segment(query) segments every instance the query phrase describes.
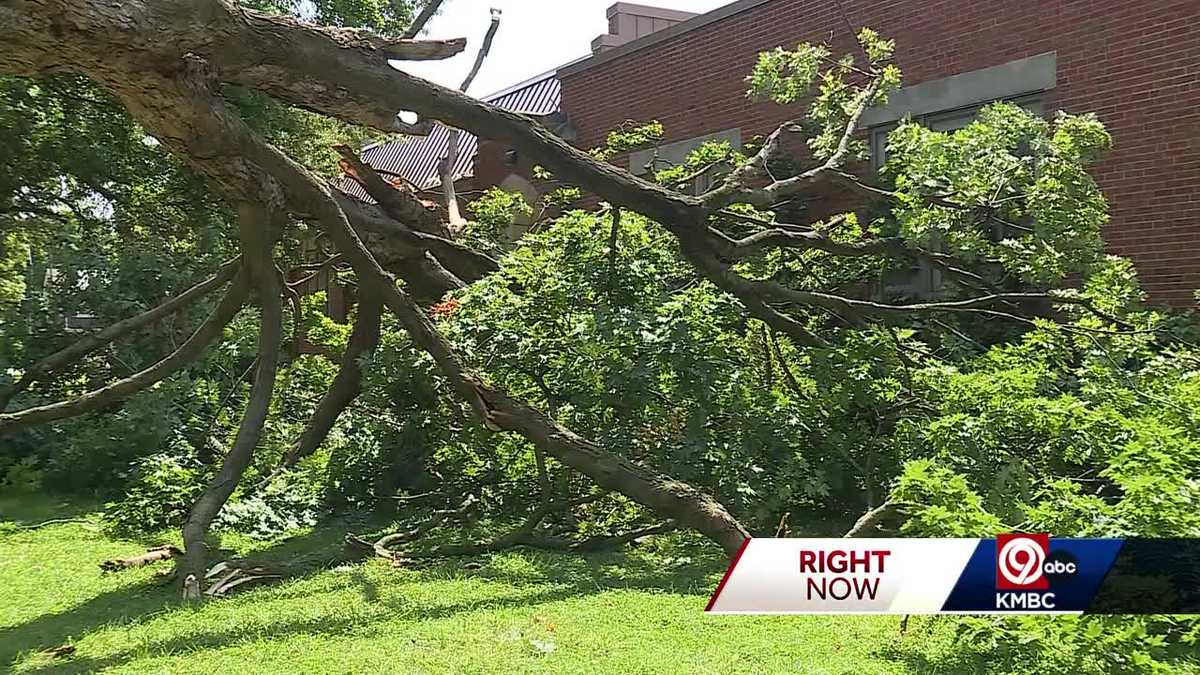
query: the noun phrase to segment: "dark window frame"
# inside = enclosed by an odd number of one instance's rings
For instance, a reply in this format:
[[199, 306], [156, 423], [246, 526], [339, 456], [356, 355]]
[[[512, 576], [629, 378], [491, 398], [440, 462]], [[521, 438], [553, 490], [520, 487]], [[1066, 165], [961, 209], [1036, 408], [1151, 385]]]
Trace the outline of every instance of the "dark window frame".
[[[1045, 116], [1046, 91], [1039, 91], [1012, 97], [997, 99], [911, 117], [912, 120], [932, 130], [947, 133], [963, 128], [973, 121], [981, 109], [993, 103], [1002, 102], [1014, 103], [1040, 116]], [[889, 283], [881, 276], [879, 289], [881, 293], [899, 294], [922, 299], [935, 298], [946, 286], [941, 270], [931, 265], [925, 260], [918, 260], [910, 270], [906, 281]], [[868, 128], [871, 173], [877, 176], [886, 161], [887, 151], [886, 144], [888, 134], [899, 126], [900, 121], [895, 121]]]

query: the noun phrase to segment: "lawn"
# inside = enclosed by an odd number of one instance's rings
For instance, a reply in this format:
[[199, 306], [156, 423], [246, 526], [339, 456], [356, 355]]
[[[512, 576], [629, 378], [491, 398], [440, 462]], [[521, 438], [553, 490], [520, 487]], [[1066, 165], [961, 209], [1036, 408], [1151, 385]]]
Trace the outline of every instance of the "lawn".
[[[192, 607], [179, 604], [174, 586], [162, 584], [161, 569], [147, 568], [102, 575], [97, 564], [107, 558], [137, 554], [156, 541], [124, 541], [107, 536], [93, 513], [75, 513], [76, 521], [28, 528], [46, 517], [62, 517], [63, 507], [0, 502], [0, 671], [22, 673], [118, 672], [123, 673], [586, 673], [901, 673], [926, 671], [932, 664], [900, 659], [903, 640], [949, 641], [930, 620], [914, 619], [915, 628], [902, 636], [898, 617], [715, 617], [701, 611], [725, 564], [719, 557], [694, 546], [584, 557], [517, 551], [471, 559], [442, 561], [420, 569], [397, 569], [380, 560], [348, 560], [339, 538], [354, 522], [339, 521], [297, 538], [268, 544], [225, 540], [220, 542], [251, 560], [289, 571], [289, 580]], [[76, 647], [73, 655], [55, 658], [40, 652], [66, 643]]]

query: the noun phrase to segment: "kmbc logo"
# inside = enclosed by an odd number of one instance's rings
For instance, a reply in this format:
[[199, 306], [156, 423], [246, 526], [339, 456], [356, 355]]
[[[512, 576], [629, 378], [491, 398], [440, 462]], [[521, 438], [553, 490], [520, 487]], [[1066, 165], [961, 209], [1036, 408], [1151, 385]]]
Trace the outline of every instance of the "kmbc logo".
[[1049, 534], [1002, 534], [997, 536], [996, 549], [996, 588], [1000, 590], [1044, 590], [1050, 587], [1045, 571], [1046, 562], [1049, 555]]

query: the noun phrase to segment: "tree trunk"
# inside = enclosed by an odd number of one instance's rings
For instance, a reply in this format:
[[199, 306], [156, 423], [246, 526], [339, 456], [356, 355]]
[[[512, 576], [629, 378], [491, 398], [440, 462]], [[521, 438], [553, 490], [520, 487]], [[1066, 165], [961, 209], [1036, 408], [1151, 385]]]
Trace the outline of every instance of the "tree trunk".
[[207, 537], [211, 524], [234, 490], [252, 459], [268, 413], [273, 394], [282, 334], [281, 280], [276, 275], [270, 252], [273, 241], [270, 215], [257, 205], [244, 204], [239, 207], [244, 255], [251, 277], [256, 285], [261, 306], [261, 325], [258, 344], [257, 368], [248, 403], [234, 443], [217, 474], [192, 507], [182, 531], [185, 549], [180, 565], [179, 576], [186, 594], [194, 581], [203, 582], [207, 568]]
[[[81, 0], [9, 0], [0, 5], [0, 73], [27, 75], [60, 70], [87, 74], [115, 93], [146, 130], [208, 179], [234, 204], [257, 204], [266, 213], [243, 221], [243, 240], [256, 224], [260, 241], [274, 241], [265, 230], [287, 214], [319, 223], [350, 262], [363, 284], [397, 316], [416, 344], [428, 352], [459, 396], [470, 405], [489, 428], [517, 432], [566, 465], [680, 523], [703, 532], [732, 554], [749, 534], [715, 499], [692, 487], [610, 453], [566, 429], [533, 408], [491, 388], [465, 366], [412, 299], [399, 289], [352, 229], [342, 208], [318, 179], [253, 133], [218, 95], [220, 83], [241, 83], [281, 97], [307, 107], [383, 128], [396, 127], [395, 90], [406, 90], [412, 97], [401, 107], [438, 115], [444, 122], [488, 136], [506, 136], [529, 148], [534, 159], [557, 165], [561, 177], [610, 194], [614, 202], [666, 222], [699, 218], [699, 201], [634, 178], [571, 147], [525, 116], [496, 110], [460, 93], [447, 91], [390, 68], [386, 59], [443, 57], [463, 48], [461, 43], [406, 43], [381, 39], [362, 32], [306, 26], [286, 17], [269, 17], [236, 7], [228, 0], [157, 0], [151, 3], [98, 3]], [[273, 273], [252, 274], [264, 308], [258, 373], [237, 439], [213, 483], [195, 505], [184, 529], [187, 551], [182, 578], [203, 579], [206, 531], [249, 463], [269, 406], [279, 340], [279, 293]], [[327, 87], [318, 77], [300, 83], [293, 72], [299, 64], [337, 75], [337, 84]], [[359, 93], [370, 82], [380, 101], [362, 101]], [[244, 246], [243, 256], [266, 255]]]

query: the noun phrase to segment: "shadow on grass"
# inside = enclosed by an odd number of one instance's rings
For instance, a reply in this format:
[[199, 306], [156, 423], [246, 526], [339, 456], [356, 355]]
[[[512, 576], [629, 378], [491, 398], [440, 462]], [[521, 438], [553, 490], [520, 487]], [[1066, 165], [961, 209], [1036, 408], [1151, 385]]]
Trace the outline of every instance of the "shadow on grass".
[[42, 525], [83, 518], [95, 514], [100, 508], [101, 504], [80, 499], [49, 499], [39, 494], [21, 494], [17, 493], [0, 498], [0, 522], [8, 522], [22, 530], [34, 529]]
[[149, 582], [103, 594], [63, 612], [45, 615], [21, 625], [0, 630], [0, 668], [6, 669], [25, 652], [33, 652], [56, 647], [105, 625], [131, 625], [179, 608], [174, 590]]
[[[6, 672], [22, 654], [54, 648], [80, 638], [104, 626], [136, 626], [164, 614], [191, 610], [180, 603], [178, 586], [174, 581], [160, 578], [146, 581], [103, 593], [63, 611], [43, 615], [19, 625], [0, 629], [0, 672]], [[339, 528], [345, 525], [339, 520], [302, 536], [286, 539], [241, 558], [221, 545], [220, 536], [209, 539], [212, 560], [245, 561], [252, 564], [266, 566], [283, 574], [287, 580], [304, 578], [346, 558], [341, 552]], [[53, 516], [52, 521], [94, 512], [72, 510], [68, 516], [62, 510], [50, 511], [43, 499], [40, 506], [36, 500], [27, 508], [14, 500], [4, 499], [0, 504], [17, 505], [4, 511], [4, 518], [20, 523], [26, 516], [42, 523], [44, 513]], [[151, 535], [129, 539], [129, 555], [136, 555], [149, 546], [162, 545], [163, 536]], [[71, 569], [72, 574], [95, 574], [99, 559], [81, 555], [77, 569]], [[47, 668], [69, 668], [68, 672], [79, 672], [74, 659], [48, 664]], [[167, 564], [158, 564], [163, 573], [169, 571]], [[22, 532], [15, 536], [28, 537], [28, 533]]]
[[1021, 667], [1014, 670], [1010, 667], [991, 662], [962, 636], [955, 636], [951, 648], [938, 650], [934, 654], [920, 647], [937, 641], [935, 634], [939, 629], [944, 631], [949, 623], [955, 621], [955, 617], [937, 616], [910, 617], [910, 630], [901, 641], [883, 646], [877, 653], [882, 658], [905, 666], [913, 672], [931, 675], [984, 675], [995, 672], [1021, 672]]
[[594, 592], [613, 589], [652, 590], [707, 597], [712, 592], [720, 573], [724, 571], [728, 561], [709, 553], [678, 557], [648, 553], [636, 550], [597, 554], [557, 554], [525, 549], [515, 551], [519, 554], [523, 565], [512, 567], [501, 564], [506, 554], [500, 554], [498, 561], [481, 569], [478, 576], [515, 585], [550, 582], [567, 583], [581, 590]]
[[[37, 672], [87, 673], [123, 664], [143, 656], [228, 647], [246, 642], [297, 634], [333, 635], [371, 633], [370, 620], [435, 620], [471, 612], [541, 604], [615, 589], [649, 589], [706, 596], [725, 563], [711, 547], [681, 537], [668, 543], [603, 554], [561, 554], [519, 549], [467, 558], [432, 559], [418, 563], [412, 570], [397, 570], [397, 583], [406, 584], [471, 578], [505, 584], [512, 591], [496, 596], [437, 604], [405, 601], [404, 594], [385, 593], [378, 577], [361, 566], [348, 570], [318, 591], [327, 593], [354, 586], [361, 597], [366, 612], [349, 619], [332, 616], [280, 622], [249, 632], [244, 629], [219, 629], [151, 642], [143, 642], [115, 654], [90, 658], [83, 654], [43, 664], [28, 664]], [[56, 647], [104, 627], [134, 628], [165, 614], [193, 611], [179, 602], [176, 585], [148, 582], [105, 593], [61, 612], [43, 615], [23, 624], [0, 630], [0, 669], [11, 668], [22, 655]], [[361, 552], [346, 549], [343, 542], [345, 532], [369, 530], [367, 520], [338, 518], [302, 536], [286, 539], [239, 557], [224, 555], [213, 559], [239, 560], [283, 574], [289, 582], [309, 578], [336, 565], [370, 559]], [[313, 589], [288, 585], [247, 592], [243, 597], [266, 601], [312, 595]], [[79, 563], [91, 567], [93, 560]]]
[[936, 658], [920, 653], [899, 652], [891, 649], [880, 650], [879, 654], [882, 658], [904, 664], [914, 672], [929, 675], [984, 675], [997, 672], [1014, 672], [988, 663], [983, 657], [968, 653], [940, 658]]
[[[155, 655], [234, 647], [240, 644], [304, 634], [327, 636], [354, 635], [369, 636], [383, 629], [363, 625], [364, 616], [359, 615], [349, 618], [322, 617], [275, 623], [252, 632], [240, 629], [206, 631], [173, 638], [142, 643], [133, 648], [110, 655], [96, 658], [74, 658], [36, 668], [33, 672], [76, 673], [90, 673], [121, 665], [147, 654]], [[414, 618], [418, 615], [423, 620], [435, 620], [480, 610], [532, 605], [564, 599], [577, 594], [574, 589], [565, 588], [518, 594], [504, 598], [490, 598], [450, 604], [430, 608], [408, 607], [406, 612], [399, 615], [392, 607], [381, 607], [369, 614], [368, 619], [387, 620]], [[176, 607], [176, 611], [190, 611], [185, 608]]]

